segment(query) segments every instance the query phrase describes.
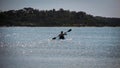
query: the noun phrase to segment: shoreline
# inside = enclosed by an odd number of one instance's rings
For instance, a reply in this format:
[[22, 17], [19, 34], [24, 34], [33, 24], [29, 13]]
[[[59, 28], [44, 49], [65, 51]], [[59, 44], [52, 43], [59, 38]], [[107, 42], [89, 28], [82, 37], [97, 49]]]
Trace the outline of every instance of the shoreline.
[[52, 25], [54, 26], [50, 25], [52, 26], [44, 25], [0, 25], [0, 27], [120, 27], [119, 25], [90, 25], [92, 26], [86, 25]]

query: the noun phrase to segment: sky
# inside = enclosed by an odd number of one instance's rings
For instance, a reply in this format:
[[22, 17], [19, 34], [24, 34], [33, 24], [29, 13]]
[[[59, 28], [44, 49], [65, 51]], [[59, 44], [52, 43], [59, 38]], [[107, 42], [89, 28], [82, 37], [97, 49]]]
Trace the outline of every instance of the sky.
[[98, 16], [109, 17], [115, 17], [120, 18], [120, 0], [0, 0], [0, 11], [16, 10], [21, 9], [25, 7], [30, 7], [41, 10], [49, 10], [53, 9], [53, 8], [57, 10], [61, 8], [66, 9], [64, 10], [77, 11], [83, 11], [94, 16]]

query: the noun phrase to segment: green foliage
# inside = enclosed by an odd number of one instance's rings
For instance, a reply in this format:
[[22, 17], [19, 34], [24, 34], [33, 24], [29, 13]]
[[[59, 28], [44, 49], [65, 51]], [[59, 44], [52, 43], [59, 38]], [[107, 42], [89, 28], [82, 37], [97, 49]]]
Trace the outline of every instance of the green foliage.
[[61, 8], [60, 9], [56, 11], [55, 9], [51, 10], [41, 10], [35, 9], [28, 7], [30, 8], [25, 8], [18, 10], [11, 10], [2, 12], [1, 10], [0, 15], [0, 26], [120, 26], [120, 18], [108, 18], [97, 16], [96, 17], [85, 13], [85, 12], [82, 11], [78, 12], [73, 11], [65, 10]]

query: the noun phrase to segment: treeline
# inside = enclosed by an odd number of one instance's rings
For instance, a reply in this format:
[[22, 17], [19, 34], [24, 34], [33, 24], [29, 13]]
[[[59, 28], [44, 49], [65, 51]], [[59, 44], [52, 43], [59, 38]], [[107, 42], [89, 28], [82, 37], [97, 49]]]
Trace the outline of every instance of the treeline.
[[28, 7], [30, 8], [25, 8], [18, 10], [12, 10], [0, 12], [0, 26], [120, 26], [120, 18], [110, 18], [94, 16], [89, 14], [84, 13], [86, 12], [80, 11], [79, 12], [73, 11], [65, 10], [61, 8], [62, 9], [56, 10], [55, 9], [49, 10], [41, 10], [35, 9]]

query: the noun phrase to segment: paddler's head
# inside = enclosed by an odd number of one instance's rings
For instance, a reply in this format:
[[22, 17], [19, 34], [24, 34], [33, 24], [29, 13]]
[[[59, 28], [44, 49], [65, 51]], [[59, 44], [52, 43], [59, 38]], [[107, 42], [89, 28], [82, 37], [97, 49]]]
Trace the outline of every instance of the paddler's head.
[[63, 34], [63, 31], [61, 31], [61, 34]]

